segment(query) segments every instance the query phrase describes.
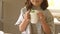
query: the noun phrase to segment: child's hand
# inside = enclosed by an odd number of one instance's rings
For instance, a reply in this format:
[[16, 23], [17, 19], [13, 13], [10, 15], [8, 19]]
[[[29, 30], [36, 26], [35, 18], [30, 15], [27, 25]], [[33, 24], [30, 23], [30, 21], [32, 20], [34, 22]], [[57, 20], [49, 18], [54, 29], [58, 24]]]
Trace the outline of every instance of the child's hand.
[[45, 20], [45, 17], [42, 12], [39, 12], [38, 15], [40, 21]]
[[24, 19], [29, 20], [30, 20], [30, 10], [28, 11], [24, 14]]

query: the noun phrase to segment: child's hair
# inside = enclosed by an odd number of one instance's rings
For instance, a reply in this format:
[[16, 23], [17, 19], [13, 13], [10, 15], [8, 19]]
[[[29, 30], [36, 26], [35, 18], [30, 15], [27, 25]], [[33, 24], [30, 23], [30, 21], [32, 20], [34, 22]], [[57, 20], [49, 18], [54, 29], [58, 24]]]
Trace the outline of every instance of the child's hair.
[[[43, 0], [43, 2], [42, 2], [40, 7], [44, 10], [48, 7], [48, 1], [47, 0]], [[26, 3], [25, 3], [27, 10], [31, 9], [33, 5], [30, 1], [31, 0], [26, 0]]]

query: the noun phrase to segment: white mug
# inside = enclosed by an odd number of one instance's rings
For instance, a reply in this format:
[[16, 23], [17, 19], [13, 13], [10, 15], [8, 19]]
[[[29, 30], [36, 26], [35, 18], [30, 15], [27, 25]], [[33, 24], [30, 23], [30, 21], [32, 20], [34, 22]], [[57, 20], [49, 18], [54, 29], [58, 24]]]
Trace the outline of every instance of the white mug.
[[36, 10], [31, 10], [30, 14], [31, 20], [30, 20], [32, 24], [34, 24], [38, 23], [38, 14], [37, 16], [38, 11]]

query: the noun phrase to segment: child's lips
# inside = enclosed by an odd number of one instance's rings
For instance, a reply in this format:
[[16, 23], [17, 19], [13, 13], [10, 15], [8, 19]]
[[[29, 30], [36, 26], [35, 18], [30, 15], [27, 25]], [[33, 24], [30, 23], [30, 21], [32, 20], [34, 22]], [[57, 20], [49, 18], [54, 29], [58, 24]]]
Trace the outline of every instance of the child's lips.
[[38, 2], [40, 1], [35, 1]]
[[38, 0], [35, 2], [40, 2]]

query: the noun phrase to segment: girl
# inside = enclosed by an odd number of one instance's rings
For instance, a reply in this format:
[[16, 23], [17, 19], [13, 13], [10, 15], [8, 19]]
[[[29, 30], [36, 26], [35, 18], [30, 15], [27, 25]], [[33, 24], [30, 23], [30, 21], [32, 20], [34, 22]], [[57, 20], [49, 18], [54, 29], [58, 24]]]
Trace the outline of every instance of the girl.
[[[48, 7], [48, 3], [47, 0], [26, 0], [25, 7], [21, 9], [21, 13], [18, 20], [17, 20], [16, 24], [19, 24], [19, 29], [21, 33], [22, 34], [54, 34], [53, 31], [54, 33], [53, 26], [54, 26], [53, 23], [54, 23], [53, 20], [53, 16], [52, 15], [47, 8]], [[30, 21], [30, 13], [31, 9], [38, 10], [40, 12], [38, 13], [37, 13], [39, 20], [40, 21], [36, 24], [32, 24]]]

